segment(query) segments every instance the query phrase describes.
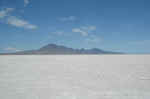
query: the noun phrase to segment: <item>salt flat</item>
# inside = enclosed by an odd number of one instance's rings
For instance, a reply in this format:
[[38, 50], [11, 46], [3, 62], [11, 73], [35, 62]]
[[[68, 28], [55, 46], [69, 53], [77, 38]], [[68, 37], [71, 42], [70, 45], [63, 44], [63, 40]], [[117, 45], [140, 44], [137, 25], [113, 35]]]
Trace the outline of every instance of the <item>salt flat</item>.
[[11, 56], [0, 56], [0, 98], [3, 99], [150, 99], [150, 55], [34, 55]]

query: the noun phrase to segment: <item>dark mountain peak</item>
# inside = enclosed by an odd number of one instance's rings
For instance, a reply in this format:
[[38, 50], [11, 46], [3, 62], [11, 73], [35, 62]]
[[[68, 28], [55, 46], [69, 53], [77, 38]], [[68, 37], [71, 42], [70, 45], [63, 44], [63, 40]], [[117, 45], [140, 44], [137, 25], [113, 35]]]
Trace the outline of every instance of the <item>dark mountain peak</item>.
[[44, 46], [38, 50], [45, 50], [58, 49], [63, 49], [67, 48], [67, 47], [60, 45], [53, 44], [49, 44], [45, 46]]
[[48, 45], [41, 47], [44, 48], [55, 48], [60, 47], [58, 45], [54, 44], [46, 44]]
[[84, 48], [82, 48], [78, 50], [82, 51], [86, 51], [85, 50]]
[[48, 44], [44, 47], [48, 46], [52, 46], [54, 47], [58, 46], [58, 45], [50, 43], [51, 44]]
[[97, 48], [93, 48], [90, 50], [97, 51], [104, 51], [102, 50]]

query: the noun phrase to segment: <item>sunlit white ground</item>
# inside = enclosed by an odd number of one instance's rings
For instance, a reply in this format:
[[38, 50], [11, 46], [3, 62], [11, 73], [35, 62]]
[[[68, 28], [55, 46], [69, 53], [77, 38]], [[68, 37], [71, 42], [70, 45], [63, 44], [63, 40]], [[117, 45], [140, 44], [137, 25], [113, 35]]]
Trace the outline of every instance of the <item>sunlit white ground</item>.
[[30, 56], [0, 56], [0, 99], [150, 99], [150, 55], [44, 55]]

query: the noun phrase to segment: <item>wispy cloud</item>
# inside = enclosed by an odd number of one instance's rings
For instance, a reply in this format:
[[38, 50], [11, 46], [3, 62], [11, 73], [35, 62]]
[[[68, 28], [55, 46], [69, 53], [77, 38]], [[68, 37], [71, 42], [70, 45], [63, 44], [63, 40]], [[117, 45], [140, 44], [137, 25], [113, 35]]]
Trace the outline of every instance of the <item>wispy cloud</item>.
[[98, 43], [102, 42], [102, 38], [101, 38], [93, 35], [85, 39], [85, 42], [90, 43]]
[[17, 27], [19, 27], [29, 29], [37, 29], [37, 26], [29, 23], [29, 22], [22, 19], [20, 19], [14, 16], [12, 16], [7, 19], [7, 24]]
[[136, 45], [149, 45], [150, 44], [150, 40], [138, 40], [140, 41], [135, 41], [129, 42], [129, 44]]
[[58, 19], [63, 22], [68, 21], [75, 21], [77, 18], [74, 16], [70, 16], [66, 17], [62, 17]]
[[52, 33], [59, 35], [63, 35], [64, 32], [62, 31], [56, 31]]
[[26, 7], [29, 3], [31, 1], [27, 0], [24, 0], [24, 7]]
[[88, 36], [88, 32], [83, 30], [79, 28], [76, 28], [72, 29], [72, 32], [76, 32], [81, 34], [83, 36]]
[[5, 8], [5, 9], [0, 11], [0, 19], [5, 18], [3, 17], [9, 16], [9, 15], [13, 10], [14, 12], [14, 8]]
[[11, 47], [4, 48], [4, 51], [11, 52], [15, 52], [22, 51], [22, 50], [12, 47]]
[[77, 28], [73, 28], [72, 31], [73, 32], [79, 33], [83, 36], [88, 36], [90, 32], [92, 32], [96, 30], [96, 26], [84, 26]]
[[11, 25], [16, 27], [20, 27], [28, 29], [37, 29], [37, 26], [29, 23], [29, 22], [22, 19], [17, 18], [16, 16], [12, 16], [11, 13], [12, 12], [16, 9], [13, 8], [6, 8], [0, 11], [0, 20], [1, 18], [4, 22], [3, 23]]
[[82, 26], [81, 29], [89, 31], [93, 31], [96, 30], [96, 26]]

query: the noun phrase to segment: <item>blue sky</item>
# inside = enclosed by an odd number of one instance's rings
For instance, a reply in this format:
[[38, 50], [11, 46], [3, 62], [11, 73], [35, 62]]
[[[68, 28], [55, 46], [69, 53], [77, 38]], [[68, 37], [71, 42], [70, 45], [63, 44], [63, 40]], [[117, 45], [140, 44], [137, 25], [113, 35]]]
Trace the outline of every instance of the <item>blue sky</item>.
[[148, 0], [0, 0], [0, 52], [10, 52], [40, 48], [42, 46], [51, 43], [53, 43], [75, 48], [100, 48], [105, 50], [118, 51], [129, 53], [150, 53], [150, 36], [150, 1]]

